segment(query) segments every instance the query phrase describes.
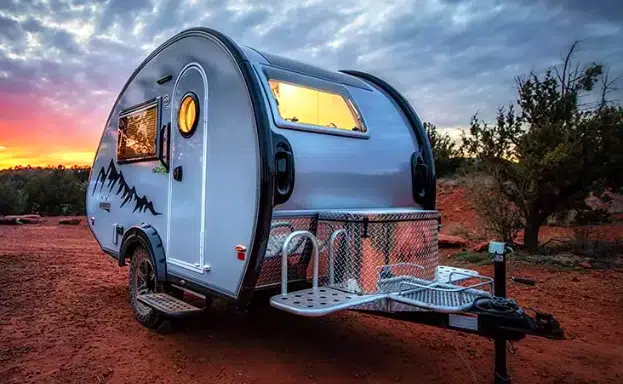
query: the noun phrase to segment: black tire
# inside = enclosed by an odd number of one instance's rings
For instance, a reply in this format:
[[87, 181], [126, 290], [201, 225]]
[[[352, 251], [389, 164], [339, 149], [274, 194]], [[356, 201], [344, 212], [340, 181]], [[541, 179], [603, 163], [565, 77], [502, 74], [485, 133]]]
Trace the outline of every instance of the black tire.
[[159, 329], [164, 320], [164, 316], [158, 311], [143, 304], [138, 302], [137, 298], [140, 294], [161, 292], [162, 290], [159, 283], [156, 278], [155, 271], [149, 252], [143, 247], [139, 245], [134, 250], [131, 256], [131, 261], [129, 271], [129, 284], [130, 302], [136, 320], [145, 327], [153, 329]]

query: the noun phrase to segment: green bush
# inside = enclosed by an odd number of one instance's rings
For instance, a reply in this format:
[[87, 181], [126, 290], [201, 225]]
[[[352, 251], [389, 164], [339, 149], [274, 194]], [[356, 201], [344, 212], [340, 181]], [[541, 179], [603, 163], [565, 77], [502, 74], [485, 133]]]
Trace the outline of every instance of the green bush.
[[0, 171], [0, 215], [37, 213], [43, 215], [77, 215], [85, 213], [85, 190], [90, 169], [86, 167], [77, 167], [67, 168], [63, 167], [31, 168], [19, 168]]
[[459, 156], [459, 152], [453, 139], [446, 133], [441, 133], [434, 124], [428, 122], [424, 122], [424, 126], [431, 146], [435, 163], [436, 177], [440, 178], [454, 175], [462, 166], [465, 160], [464, 158]]

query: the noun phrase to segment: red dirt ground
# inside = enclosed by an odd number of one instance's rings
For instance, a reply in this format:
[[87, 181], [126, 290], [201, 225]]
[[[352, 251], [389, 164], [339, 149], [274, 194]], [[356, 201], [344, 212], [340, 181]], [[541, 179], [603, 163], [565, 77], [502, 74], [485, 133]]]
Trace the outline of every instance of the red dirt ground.
[[[204, 316], [186, 324], [182, 329], [170, 334], [158, 334], [142, 327], [133, 319], [127, 296], [127, 267], [119, 268], [111, 258], [101, 252], [85, 224], [77, 226], [58, 226], [51, 217], [43, 224], [0, 228], [0, 383], [404, 383], [488, 383], [492, 380], [493, 350], [490, 340], [475, 336], [355, 313], [342, 313], [317, 319], [298, 317], [266, 307], [256, 313], [244, 315], [218, 303]], [[536, 289], [510, 283], [509, 294], [525, 307], [533, 307], [555, 314], [566, 331], [567, 341], [553, 341], [531, 337], [516, 344], [516, 353], [509, 356], [510, 371], [516, 383], [623, 383], [623, 270], [562, 271], [521, 265], [521, 275], [538, 279]], [[484, 273], [491, 274], [490, 267], [475, 267]]]

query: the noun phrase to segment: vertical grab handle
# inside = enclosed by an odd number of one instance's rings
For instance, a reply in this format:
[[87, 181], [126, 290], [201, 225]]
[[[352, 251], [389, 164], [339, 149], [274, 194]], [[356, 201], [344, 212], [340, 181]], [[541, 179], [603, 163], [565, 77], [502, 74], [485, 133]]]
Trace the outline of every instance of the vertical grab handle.
[[169, 146], [170, 140], [169, 138], [170, 134], [170, 123], [166, 124], [161, 127], [159, 136], [158, 155], [160, 163], [164, 166], [167, 171], [169, 171], [169, 154], [170, 150]]
[[331, 234], [329, 241], [328, 249], [329, 277], [329, 284], [332, 285], [335, 283], [335, 274], [334, 267], [335, 262], [334, 251], [334, 243], [338, 236], [341, 234], [347, 235], [347, 231], [343, 228], [335, 231]]
[[295, 183], [295, 162], [293, 149], [288, 140], [284, 136], [277, 134], [273, 134], [274, 152], [274, 164], [276, 172], [274, 190], [275, 188], [274, 205], [284, 204], [289, 199], [293, 192]]
[[279, 147], [275, 154], [275, 159], [277, 163], [277, 172], [278, 176], [277, 181], [277, 191], [280, 196], [287, 196], [291, 194], [294, 182], [294, 160], [292, 152]]
[[318, 260], [319, 256], [317, 239], [311, 232], [302, 230], [300, 231], [296, 231], [287, 236], [283, 244], [282, 249], [281, 276], [281, 292], [282, 296], [287, 295], [288, 271], [288, 264], [287, 260], [288, 254], [288, 247], [291, 241], [296, 237], [300, 236], [308, 238], [311, 241], [313, 250], [313, 274], [312, 285], [314, 290], [318, 288]]

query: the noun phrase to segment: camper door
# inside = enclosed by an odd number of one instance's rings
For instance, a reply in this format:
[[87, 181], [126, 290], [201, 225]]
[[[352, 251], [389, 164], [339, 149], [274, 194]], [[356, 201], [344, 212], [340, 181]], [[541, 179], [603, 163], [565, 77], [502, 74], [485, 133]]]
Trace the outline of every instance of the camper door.
[[202, 118], [205, 106], [207, 84], [201, 68], [194, 66], [189, 66], [181, 73], [175, 86], [173, 97], [171, 140], [171, 155], [169, 189], [169, 212], [167, 262], [172, 264], [201, 273], [204, 269], [205, 204], [206, 186], [206, 122]]

